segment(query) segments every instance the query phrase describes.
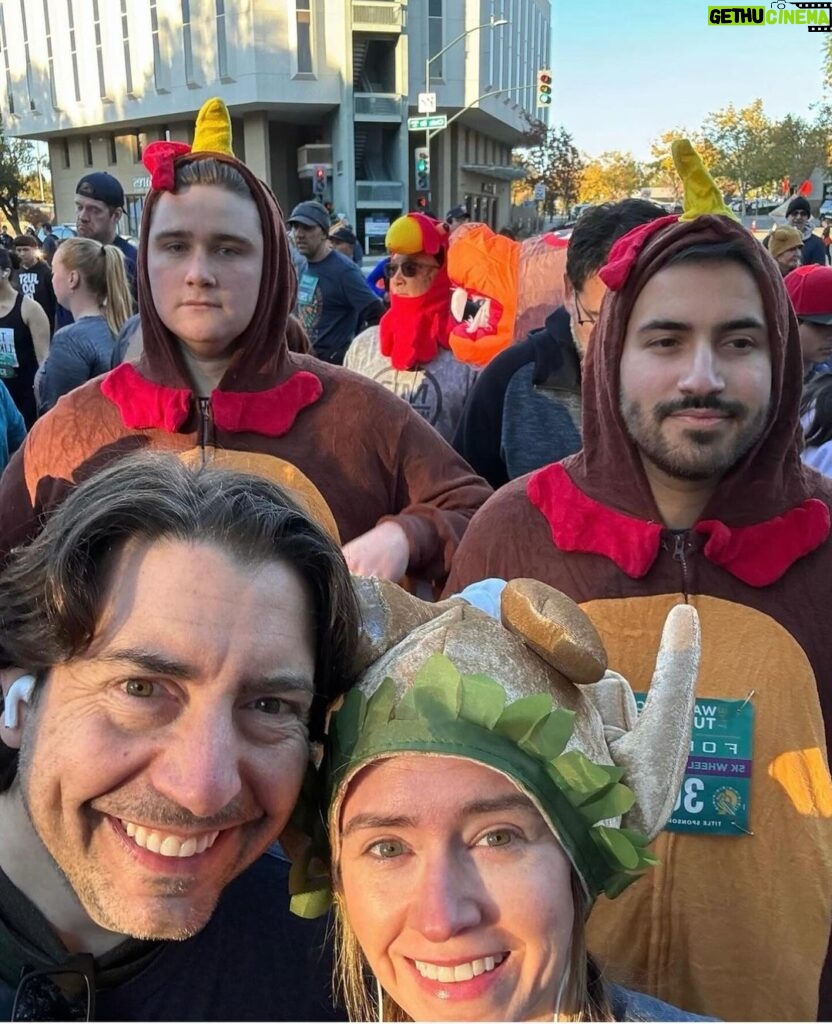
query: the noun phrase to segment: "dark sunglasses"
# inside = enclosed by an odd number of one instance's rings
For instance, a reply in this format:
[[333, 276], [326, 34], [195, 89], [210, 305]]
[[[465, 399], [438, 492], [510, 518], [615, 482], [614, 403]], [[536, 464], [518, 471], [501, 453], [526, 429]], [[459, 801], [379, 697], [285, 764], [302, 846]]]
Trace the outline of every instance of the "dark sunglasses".
[[412, 278], [418, 275], [420, 268], [439, 269], [436, 265], [421, 261], [407, 259], [397, 263], [389, 262], [385, 268], [385, 278], [390, 279], [400, 270], [405, 278]]
[[91, 1021], [95, 1019], [95, 989], [94, 958], [89, 954], [79, 954], [69, 959], [64, 965], [52, 968], [23, 971], [17, 988], [11, 1017], [11, 1021]]

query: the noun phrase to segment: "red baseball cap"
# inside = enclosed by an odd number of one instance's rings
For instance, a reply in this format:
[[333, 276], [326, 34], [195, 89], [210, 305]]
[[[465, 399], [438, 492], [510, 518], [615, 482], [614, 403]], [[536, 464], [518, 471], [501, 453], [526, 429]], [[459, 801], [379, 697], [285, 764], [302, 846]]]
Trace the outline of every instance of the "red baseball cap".
[[813, 264], [799, 267], [789, 273], [784, 280], [785, 286], [798, 319], [824, 325], [832, 325], [832, 268]]

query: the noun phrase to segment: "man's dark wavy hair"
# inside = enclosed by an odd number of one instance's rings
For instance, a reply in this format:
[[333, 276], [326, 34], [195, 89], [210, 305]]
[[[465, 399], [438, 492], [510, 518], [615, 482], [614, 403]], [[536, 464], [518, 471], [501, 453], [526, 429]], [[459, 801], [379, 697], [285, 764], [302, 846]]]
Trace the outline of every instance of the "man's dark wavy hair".
[[[93, 641], [102, 613], [116, 557], [129, 541], [152, 542], [162, 539], [213, 544], [244, 566], [280, 561], [292, 567], [303, 581], [311, 600], [315, 654], [315, 697], [310, 718], [310, 739], [321, 738], [326, 706], [351, 683], [348, 675], [357, 641], [359, 614], [348, 570], [339, 547], [282, 488], [264, 478], [222, 469], [188, 467], [173, 454], [138, 454], [118, 461], [75, 488], [49, 519], [44, 530], [31, 545], [15, 550], [0, 578], [0, 666], [20, 665], [37, 676], [34, 701], [52, 666], [83, 655]], [[0, 743], [0, 793], [9, 789], [17, 769], [17, 752]]]
[[667, 215], [666, 210], [657, 204], [643, 199], [634, 198], [612, 203], [604, 203], [586, 210], [576, 223], [569, 241], [566, 258], [566, 274], [575, 291], [581, 292], [588, 278], [596, 274], [606, 262], [614, 242], [633, 229], [651, 221]]

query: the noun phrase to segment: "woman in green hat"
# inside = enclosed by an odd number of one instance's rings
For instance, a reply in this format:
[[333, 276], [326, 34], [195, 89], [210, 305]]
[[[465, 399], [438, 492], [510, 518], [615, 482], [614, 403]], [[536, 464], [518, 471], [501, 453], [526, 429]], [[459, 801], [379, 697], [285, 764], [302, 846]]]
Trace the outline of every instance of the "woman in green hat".
[[564, 595], [532, 580], [494, 581], [485, 590], [492, 615], [459, 598], [427, 605], [391, 585], [359, 580], [364, 626], [359, 682], [332, 716], [322, 771], [330, 850], [320, 846], [295, 870], [293, 909], [310, 916], [325, 909], [333, 892], [336, 907], [339, 979], [351, 1019], [416, 1020], [699, 1020], [664, 1003], [605, 983], [584, 945], [584, 921], [597, 895], [615, 896], [655, 862], [646, 845], [667, 822], [686, 767], [699, 653], [698, 623], [694, 609], [681, 604], [668, 617], [650, 693], [640, 717], [628, 682], [607, 669], [604, 649], [588, 618]]

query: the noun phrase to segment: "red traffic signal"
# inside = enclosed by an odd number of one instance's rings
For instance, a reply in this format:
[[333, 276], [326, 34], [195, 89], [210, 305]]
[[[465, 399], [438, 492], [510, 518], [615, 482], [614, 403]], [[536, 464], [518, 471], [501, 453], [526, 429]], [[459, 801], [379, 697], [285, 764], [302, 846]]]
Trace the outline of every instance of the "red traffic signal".
[[327, 175], [327, 170], [325, 166], [320, 164], [314, 166], [313, 181], [313, 192], [318, 195], [323, 195], [326, 189]]

